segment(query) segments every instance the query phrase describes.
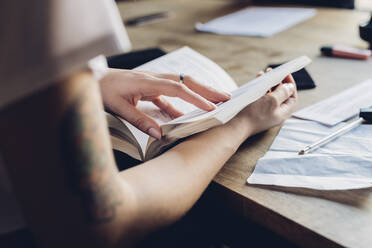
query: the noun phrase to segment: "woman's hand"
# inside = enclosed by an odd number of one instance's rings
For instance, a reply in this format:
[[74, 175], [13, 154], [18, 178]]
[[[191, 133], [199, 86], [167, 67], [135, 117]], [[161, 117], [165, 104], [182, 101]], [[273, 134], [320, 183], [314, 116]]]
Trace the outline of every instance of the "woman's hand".
[[216, 107], [214, 103], [229, 100], [231, 96], [227, 93], [218, 91], [210, 87], [204, 86], [199, 83], [189, 76], [185, 76], [183, 84], [178, 82], [180, 76], [171, 74], [162, 74], [129, 70], [122, 70], [112, 69], [109, 73], [100, 80], [101, 93], [105, 107], [111, 111], [119, 115], [128, 121], [142, 131], [157, 139], [161, 139], [161, 130], [157, 122], [149, 116], [142, 112], [136, 108], [138, 101], [151, 101], [162, 110], [169, 114], [172, 118], [176, 118], [184, 114], [172, 106], [162, 95], [180, 98], [192, 104], [201, 109], [208, 111], [214, 110]]
[[288, 118], [290, 117], [296, 105], [297, 101], [297, 93], [295, 81], [291, 75], [288, 75], [279, 85], [275, 87], [265, 95], [256, 101], [249, 105], [242, 111], [238, 115], [236, 118], [244, 121], [246, 126], [249, 127], [248, 135], [253, 135], [260, 132], [281, 124]]

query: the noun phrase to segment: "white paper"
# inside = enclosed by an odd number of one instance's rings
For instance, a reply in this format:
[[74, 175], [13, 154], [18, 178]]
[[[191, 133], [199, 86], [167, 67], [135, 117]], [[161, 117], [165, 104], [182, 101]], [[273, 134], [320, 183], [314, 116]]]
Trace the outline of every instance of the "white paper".
[[252, 175], [248, 178], [247, 182], [253, 184], [274, 185], [292, 187], [300, 187], [321, 190], [341, 190], [365, 188], [372, 186], [372, 125], [364, 124], [325, 145], [309, 154], [303, 155], [298, 155], [299, 150], [346, 124], [342, 123], [334, 127], [330, 127], [311, 121], [293, 119], [289, 119], [282, 128], [267, 154], [259, 160]]
[[371, 79], [356, 85], [338, 94], [328, 98], [315, 104], [298, 111], [293, 114], [293, 116], [303, 119], [312, 120], [328, 125], [334, 125], [339, 123], [359, 114], [360, 108], [363, 108], [372, 106], [372, 79]]
[[225, 35], [234, 35], [251, 36], [268, 37], [280, 32], [316, 15], [316, 9], [300, 8], [289, 8], [267, 7], [250, 7], [222, 17], [217, 18], [207, 23], [203, 24], [199, 23], [195, 25], [198, 31], [210, 32]]

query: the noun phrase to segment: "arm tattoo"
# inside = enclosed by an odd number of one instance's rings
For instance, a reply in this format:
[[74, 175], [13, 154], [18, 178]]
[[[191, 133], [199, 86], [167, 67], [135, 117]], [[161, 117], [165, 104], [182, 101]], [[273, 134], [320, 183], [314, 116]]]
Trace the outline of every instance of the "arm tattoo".
[[99, 104], [93, 101], [83, 93], [69, 108], [63, 116], [61, 130], [61, 150], [63, 158], [65, 175], [67, 183], [73, 194], [79, 196], [86, 216], [88, 221], [93, 224], [100, 223], [106, 223], [112, 221], [116, 216], [117, 207], [122, 203], [122, 196], [115, 182], [114, 171], [110, 167], [110, 163], [113, 161], [110, 148], [107, 142], [102, 142], [105, 126], [100, 112]]

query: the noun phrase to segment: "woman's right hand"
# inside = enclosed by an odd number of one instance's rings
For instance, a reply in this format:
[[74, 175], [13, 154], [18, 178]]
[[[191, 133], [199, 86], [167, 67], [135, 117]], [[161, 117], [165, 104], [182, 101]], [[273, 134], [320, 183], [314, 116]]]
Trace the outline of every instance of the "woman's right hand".
[[275, 126], [282, 124], [286, 119], [290, 117], [296, 105], [297, 101], [297, 93], [295, 81], [291, 75], [288, 75], [280, 84], [256, 101], [252, 103], [239, 113], [236, 118], [240, 120], [245, 122], [245, 126], [249, 128], [247, 136], [253, 135], [268, 129]]
[[170, 116], [174, 118], [180, 117], [184, 114], [178, 110], [162, 96], [177, 97], [206, 111], [213, 111], [216, 107], [214, 103], [226, 101], [230, 99], [230, 94], [223, 92], [217, 90], [199, 83], [190, 76], [185, 76], [182, 84], [178, 81], [181, 75], [169, 74], [163, 74], [148, 72], [129, 70], [112, 69], [100, 80], [101, 94], [105, 108], [125, 119], [137, 128], [155, 138], [160, 139], [162, 135], [160, 126], [153, 118], [136, 108], [138, 101], [150, 101]]

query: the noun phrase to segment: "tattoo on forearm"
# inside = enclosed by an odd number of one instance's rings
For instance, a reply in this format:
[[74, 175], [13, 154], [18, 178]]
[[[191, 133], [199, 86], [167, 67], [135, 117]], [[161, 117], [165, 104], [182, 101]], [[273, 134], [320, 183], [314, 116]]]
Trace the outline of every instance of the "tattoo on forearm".
[[114, 172], [108, 167], [111, 160], [110, 148], [100, 139], [102, 130], [105, 128], [99, 112], [97, 114], [98, 103], [88, 100], [84, 93], [69, 108], [63, 118], [61, 130], [61, 148], [66, 175], [67, 182], [72, 192], [80, 197], [84, 209], [84, 213], [90, 223], [104, 223], [115, 219], [117, 207], [122, 203], [122, 196], [114, 182]]

